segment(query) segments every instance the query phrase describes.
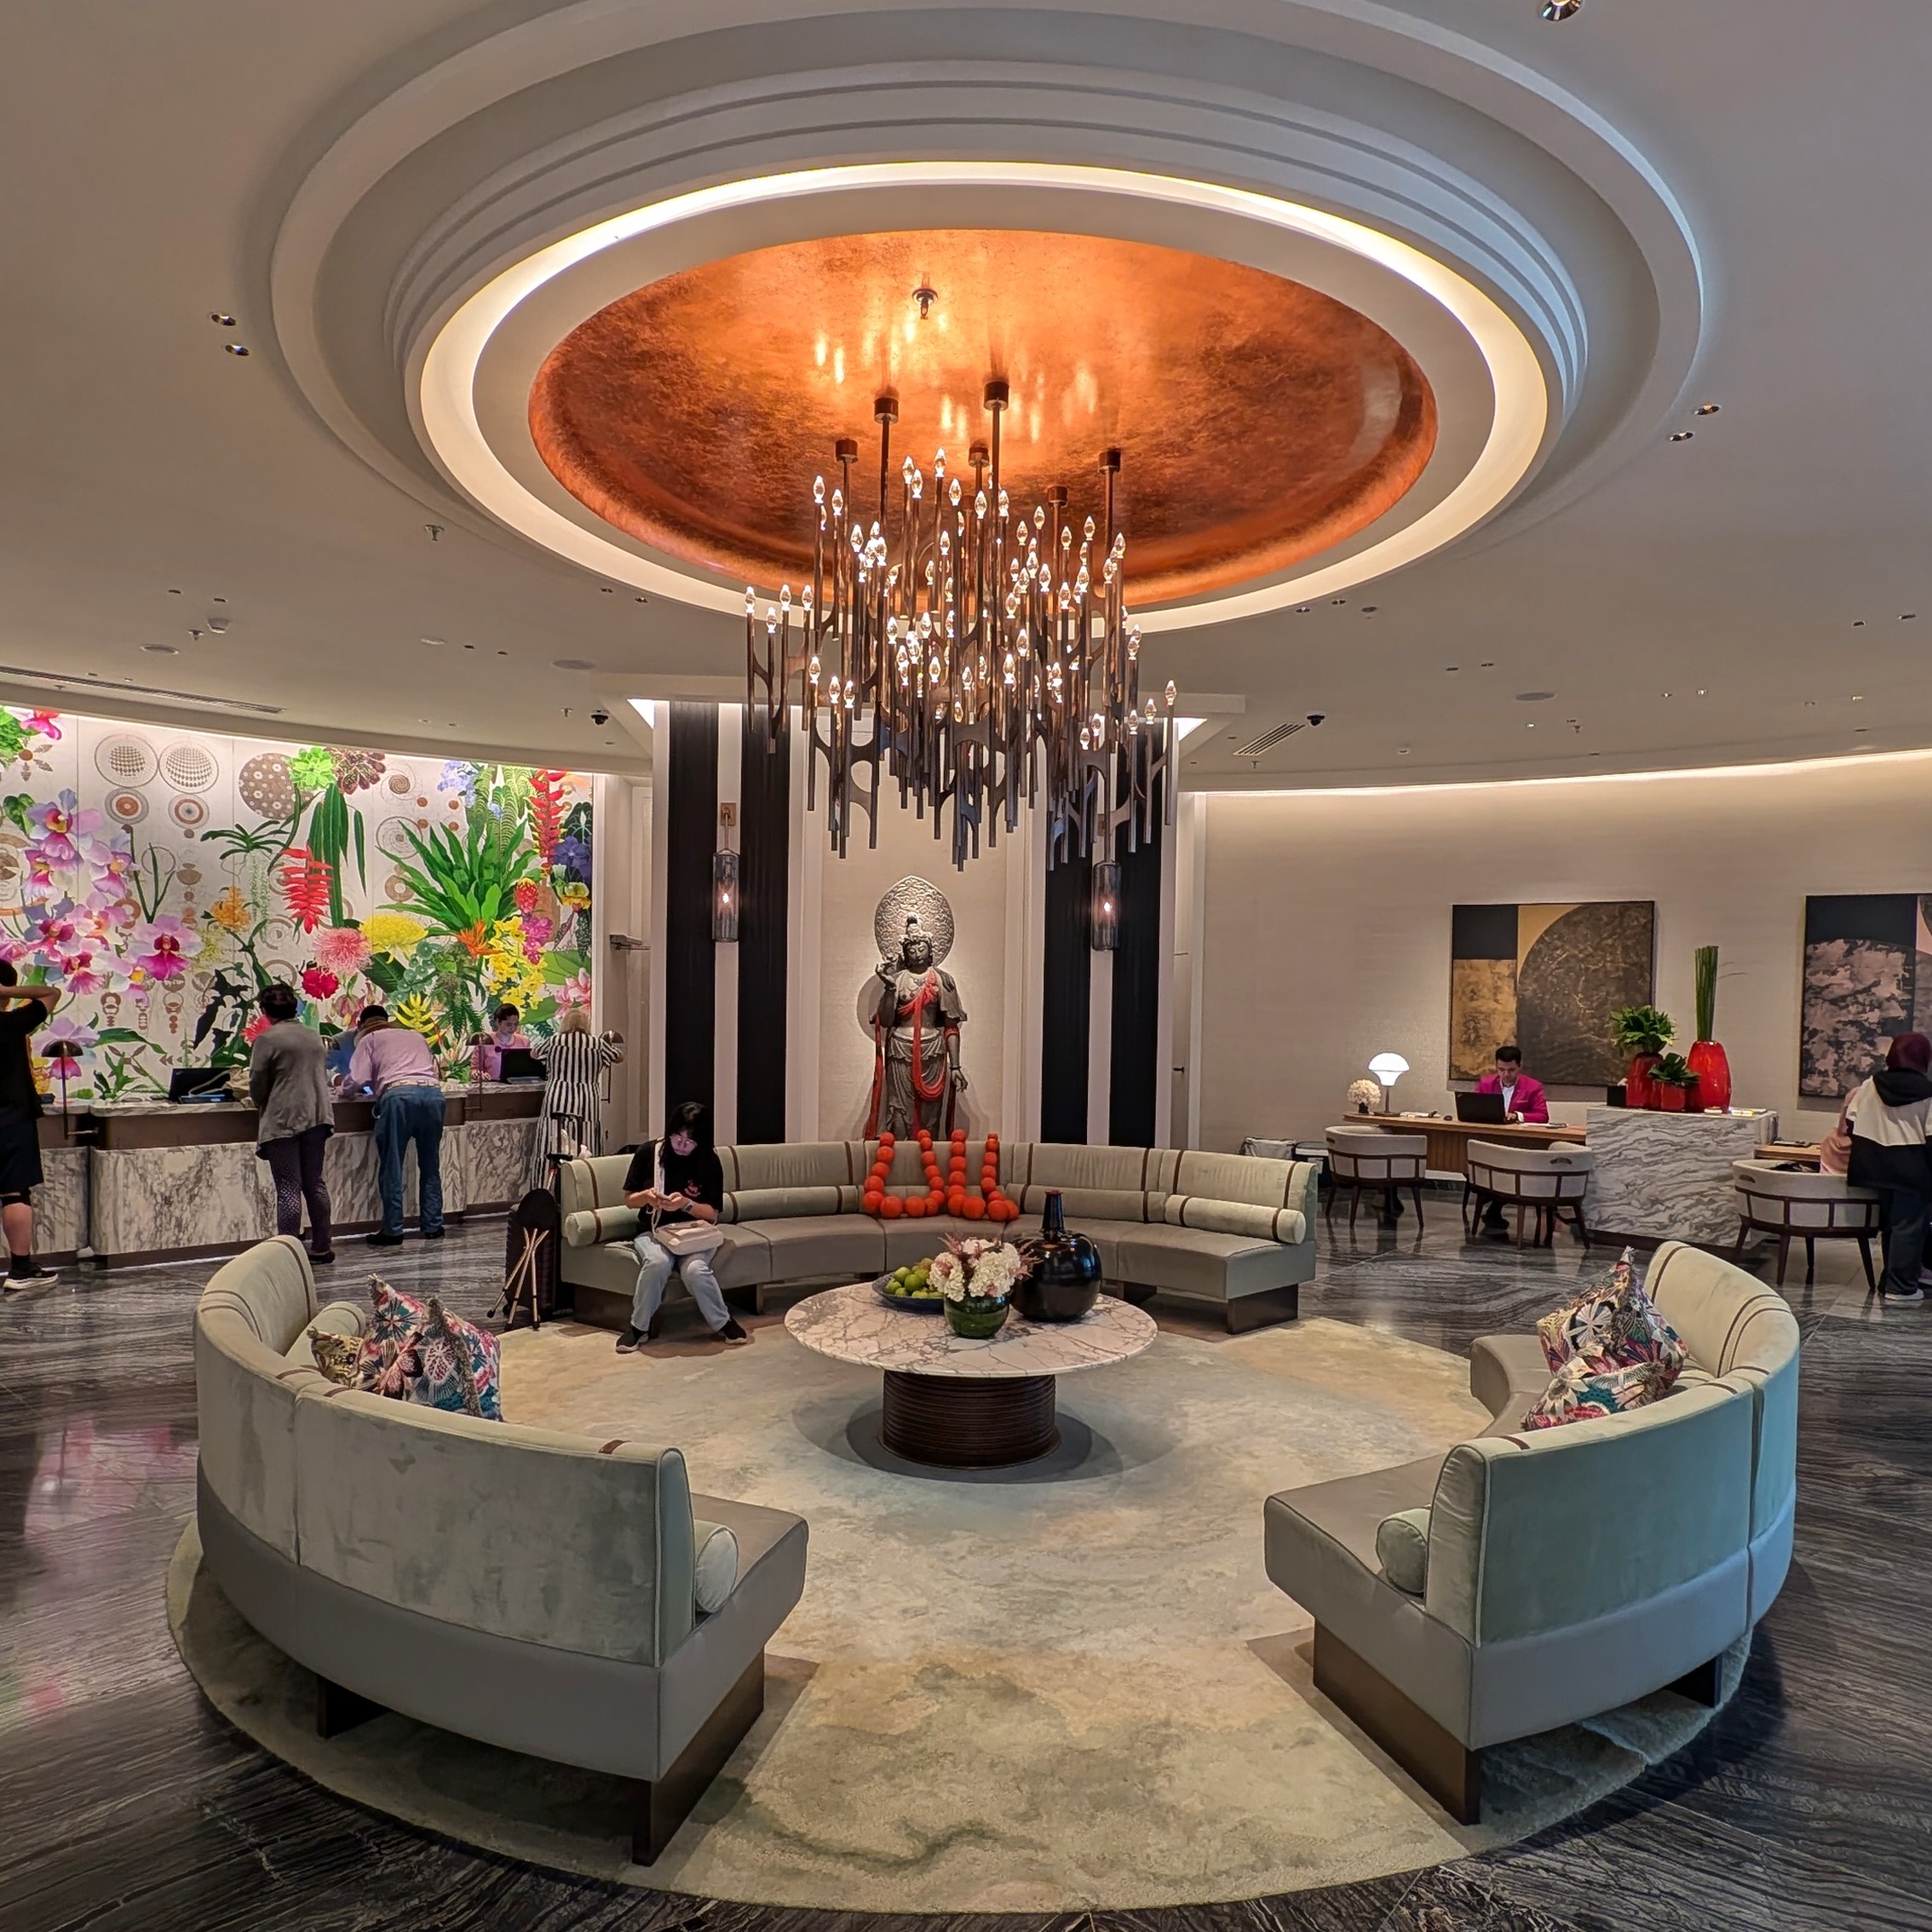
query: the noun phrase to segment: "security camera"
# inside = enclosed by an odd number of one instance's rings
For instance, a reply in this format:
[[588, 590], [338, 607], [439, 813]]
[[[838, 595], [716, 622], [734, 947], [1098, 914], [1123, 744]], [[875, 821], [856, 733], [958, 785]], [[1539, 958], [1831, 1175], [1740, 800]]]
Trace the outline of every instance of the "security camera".
[[1309, 727], [1319, 727], [1325, 722], [1325, 714], [1314, 713], [1307, 715], [1306, 721]]
[[593, 709], [589, 715], [593, 723], [600, 727], [608, 723], [611, 714], [601, 705]]

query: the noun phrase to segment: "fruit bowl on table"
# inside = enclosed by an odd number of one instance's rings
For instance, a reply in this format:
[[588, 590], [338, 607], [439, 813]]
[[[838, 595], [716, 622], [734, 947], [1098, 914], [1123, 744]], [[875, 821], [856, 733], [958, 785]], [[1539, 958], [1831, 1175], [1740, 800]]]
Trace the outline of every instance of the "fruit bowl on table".
[[892, 1292], [892, 1287], [898, 1278], [891, 1274], [875, 1278], [872, 1286], [878, 1299], [888, 1307], [923, 1314], [940, 1313], [945, 1306], [943, 1297], [934, 1290], [918, 1294]]

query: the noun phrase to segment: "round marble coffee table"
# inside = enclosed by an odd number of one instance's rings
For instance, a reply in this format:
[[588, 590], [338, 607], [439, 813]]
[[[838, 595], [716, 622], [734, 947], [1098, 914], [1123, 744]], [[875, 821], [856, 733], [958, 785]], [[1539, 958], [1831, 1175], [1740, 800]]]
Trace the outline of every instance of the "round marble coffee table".
[[1139, 1308], [1104, 1295], [1080, 1321], [1063, 1324], [1027, 1324], [1015, 1312], [995, 1337], [969, 1341], [953, 1335], [942, 1313], [921, 1314], [884, 1306], [869, 1283], [824, 1291], [794, 1305], [785, 1317], [787, 1328], [805, 1346], [836, 1360], [883, 1371], [884, 1396], [881, 1439], [886, 1447], [910, 1461], [953, 1468], [996, 1468], [1036, 1459], [1056, 1447], [1055, 1377], [1128, 1359], [1147, 1348], [1158, 1334], [1154, 1321]]

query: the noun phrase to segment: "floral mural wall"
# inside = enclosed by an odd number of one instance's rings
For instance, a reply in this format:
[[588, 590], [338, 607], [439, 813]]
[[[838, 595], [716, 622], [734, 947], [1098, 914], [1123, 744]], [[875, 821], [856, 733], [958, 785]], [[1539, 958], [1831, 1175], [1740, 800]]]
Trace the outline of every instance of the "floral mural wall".
[[427, 1038], [451, 1078], [468, 1076], [468, 1042], [501, 1002], [517, 1005], [533, 1038], [549, 1032], [564, 1009], [591, 1001], [591, 783], [581, 774], [323, 746], [285, 745], [0, 707], [0, 952], [27, 981], [49, 981], [72, 996], [34, 1040], [37, 1073], [51, 1095], [74, 1102], [149, 1098], [165, 1091], [171, 1067], [239, 1065], [262, 1025], [255, 994], [276, 979], [298, 987], [305, 1021], [333, 1035], [373, 1000]]

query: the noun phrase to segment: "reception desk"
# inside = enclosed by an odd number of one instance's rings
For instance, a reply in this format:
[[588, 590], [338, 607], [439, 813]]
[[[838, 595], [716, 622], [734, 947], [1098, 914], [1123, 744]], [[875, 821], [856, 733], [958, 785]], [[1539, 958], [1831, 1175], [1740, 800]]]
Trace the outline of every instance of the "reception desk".
[[1487, 1126], [1457, 1121], [1377, 1115], [1354, 1118], [1343, 1128], [1428, 1136], [1428, 1167], [1440, 1172], [1464, 1174], [1469, 1141], [1538, 1147], [1574, 1143], [1587, 1147], [1594, 1160], [1584, 1210], [1593, 1239], [1652, 1245], [1669, 1238], [1728, 1249], [1735, 1245], [1739, 1221], [1732, 1163], [1757, 1157], [1760, 1146], [1775, 1140], [1779, 1117], [1770, 1111], [1748, 1114], [1673, 1113], [1592, 1106], [1583, 1126]]
[[[274, 1230], [273, 1192], [267, 1164], [256, 1153], [256, 1114], [251, 1107], [228, 1102], [184, 1106], [158, 1101], [105, 1104], [43, 1118], [41, 1135], [45, 1183], [36, 1193], [36, 1252], [51, 1259], [69, 1259], [84, 1249], [104, 1265], [207, 1257], [239, 1251]], [[526, 1189], [541, 1106], [540, 1088], [447, 1085], [441, 1168], [446, 1215], [507, 1210]], [[328, 1144], [325, 1171], [337, 1233], [368, 1232], [381, 1223], [371, 1101], [345, 1099], [336, 1103], [336, 1131]], [[417, 1212], [414, 1152], [405, 1162], [405, 1216]]]

